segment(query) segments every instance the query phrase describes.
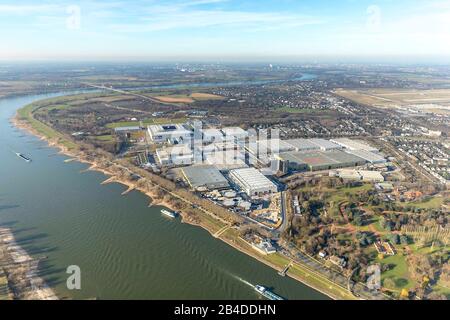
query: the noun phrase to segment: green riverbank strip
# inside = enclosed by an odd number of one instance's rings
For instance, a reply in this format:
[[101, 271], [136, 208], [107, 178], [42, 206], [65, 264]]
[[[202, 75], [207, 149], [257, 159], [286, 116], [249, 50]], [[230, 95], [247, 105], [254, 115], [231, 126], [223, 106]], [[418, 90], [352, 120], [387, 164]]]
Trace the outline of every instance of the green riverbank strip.
[[62, 134], [58, 132], [52, 128], [38, 120], [33, 117], [33, 113], [40, 108], [44, 107], [45, 105], [36, 104], [32, 103], [18, 110], [17, 113], [20, 119], [21, 120], [25, 120], [34, 129], [41, 134], [49, 139], [57, 139], [58, 143], [64, 146], [70, 150], [78, 149], [78, 145], [69, 140]]

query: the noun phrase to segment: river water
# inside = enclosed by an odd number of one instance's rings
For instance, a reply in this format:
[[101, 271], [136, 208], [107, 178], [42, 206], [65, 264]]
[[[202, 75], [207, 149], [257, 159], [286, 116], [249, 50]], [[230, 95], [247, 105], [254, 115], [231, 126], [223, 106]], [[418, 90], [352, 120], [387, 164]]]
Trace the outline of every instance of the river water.
[[[79, 173], [88, 166], [77, 162], [64, 163], [66, 157], [58, 154], [44, 142], [12, 126], [9, 120], [19, 108], [31, 102], [56, 95], [52, 94], [0, 99], [0, 224], [11, 228], [19, 244], [34, 257], [47, 257], [41, 263], [40, 274], [60, 297], [79, 299], [261, 299], [250, 285], [260, 284], [270, 287], [277, 293], [289, 299], [326, 299], [327, 297], [292, 279], [280, 277], [276, 271], [214, 238], [201, 228], [183, 224], [178, 220], [170, 220], [161, 215], [158, 207], [148, 208], [148, 198], [139, 192], [132, 192], [125, 196], [120, 195], [126, 188], [119, 184], [99, 185], [106, 178], [102, 173], [90, 172]], [[81, 267], [81, 290], [68, 290], [66, 286], [67, 268], [70, 264]], [[22, 152], [34, 160], [28, 164], [13, 153]]]

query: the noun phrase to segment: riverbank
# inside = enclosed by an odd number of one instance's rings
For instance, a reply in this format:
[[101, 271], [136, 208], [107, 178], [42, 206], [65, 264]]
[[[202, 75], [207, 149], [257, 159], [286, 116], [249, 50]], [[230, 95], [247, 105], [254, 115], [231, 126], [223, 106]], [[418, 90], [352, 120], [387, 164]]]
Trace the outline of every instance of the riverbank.
[[[115, 182], [120, 183], [128, 187], [128, 190], [135, 190], [145, 193], [152, 201], [152, 205], [162, 205], [175, 210], [171, 203], [159, 198], [157, 194], [140, 187], [137, 182], [127, 180], [118, 176], [113, 172], [104, 167], [101, 161], [97, 161], [87, 157], [79, 147], [73, 147], [74, 143], [69, 140], [65, 142], [62, 134], [55, 131], [50, 137], [45, 134], [54, 130], [42, 123], [36, 128], [24, 119], [20, 119], [17, 115], [12, 121], [14, 125], [31, 133], [46, 141], [51, 146], [59, 148], [60, 152], [79, 162], [90, 164], [89, 170], [95, 170], [101, 172], [110, 177], [105, 182]], [[334, 299], [354, 299], [350, 292], [344, 288], [337, 286], [332, 282], [323, 277], [300, 266], [295, 266], [287, 275]], [[277, 270], [282, 269], [286, 264], [280, 255], [274, 256], [264, 256], [260, 255], [240, 241], [236, 234], [232, 232], [227, 232], [219, 238], [236, 249], [252, 257]], [[211, 220], [212, 218], [206, 215], [199, 220], [194, 221], [186, 212], [180, 211], [183, 222], [202, 227], [212, 235], [227, 224], [217, 220], [210, 223], [205, 223], [207, 219]], [[32, 108], [31, 107], [29, 117], [31, 117]], [[233, 228], [229, 231], [236, 231]], [[31, 118], [35, 121], [38, 120]]]
[[34, 300], [57, 300], [58, 298], [55, 293], [38, 274], [40, 260], [45, 259], [45, 257], [38, 259], [31, 258], [28, 254], [16, 241], [10, 229], [4, 227], [0, 227], [0, 275], [3, 275], [5, 295], [7, 299]]

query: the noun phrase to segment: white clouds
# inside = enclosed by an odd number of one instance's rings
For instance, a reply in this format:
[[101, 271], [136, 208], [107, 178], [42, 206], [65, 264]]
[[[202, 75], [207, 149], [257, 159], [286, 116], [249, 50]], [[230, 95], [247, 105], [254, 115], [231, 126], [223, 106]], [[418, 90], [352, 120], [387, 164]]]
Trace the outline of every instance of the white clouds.
[[125, 24], [117, 24], [111, 25], [115, 30], [125, 32], [148, 32], [175, 29], [216, 27], [237, 28], [235, 27], [244, 28], [240, 31], [253, 30], [274, 30], [278, 29], [299, 27], [304, 25], [319, 24], [324, 22], [320, 19], [301, 15], [277, 13], [267, 13], [236, 11], [212, 10], [180, 10], [172, 8], [156, 8], [156, 10], [149, 12], [148, 16], [140, 19], [139, 23]]
[[59, 6], [53, 5], [25, 5], [7, 4], [1, 5], [0, 3], [0, 14], [14, 14], [18, 15], [33, 14], [39, 14], [53, 12], [59, 8]]

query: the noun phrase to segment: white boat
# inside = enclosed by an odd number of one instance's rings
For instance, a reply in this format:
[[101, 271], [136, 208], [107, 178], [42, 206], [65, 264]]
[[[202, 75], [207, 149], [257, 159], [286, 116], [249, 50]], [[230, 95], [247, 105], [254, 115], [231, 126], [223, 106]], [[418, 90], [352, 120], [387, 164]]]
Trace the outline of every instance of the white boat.
[[161, 213], [171, 218], [176, 218], [177, 214], [176, 216], [176, 213], [166, 210], [167, 209], [163, 209], [162, 208]]
[[272, 292], [267, 288], [261, 285], [255, 285], [254, 288], [257, 292], [266, 298], [270, 300], [285, 300], [284, 298]]

